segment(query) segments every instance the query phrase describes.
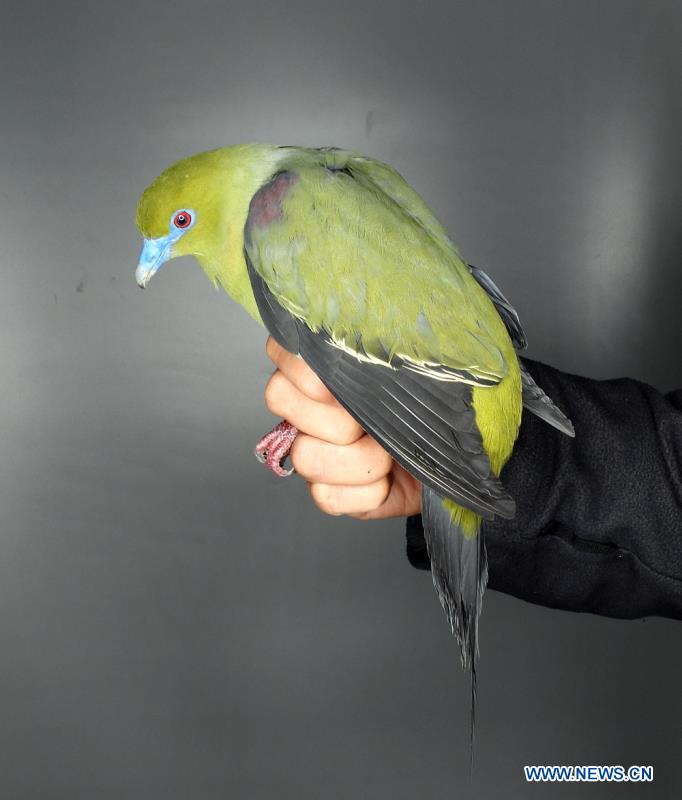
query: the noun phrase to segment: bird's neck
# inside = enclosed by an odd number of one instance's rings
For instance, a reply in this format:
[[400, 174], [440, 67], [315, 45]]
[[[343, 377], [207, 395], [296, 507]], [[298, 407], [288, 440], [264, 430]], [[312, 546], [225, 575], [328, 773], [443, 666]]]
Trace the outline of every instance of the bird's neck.
[[221, 167], [222, 185], [218, 191], [225, 192], [220, 202], [221, 218], [219, 225], [222, 234], [215, 238], [215, 249], [196, 255], [200, 265], [214, 284], [219, 285], [255, 319], [262, 323], [253, 295], [244, 256], [244, 231], [251, 199], [261, 186], [278, 170], [288, 155], [287, 150], [268, 145], [244, 145], [226, 149]]

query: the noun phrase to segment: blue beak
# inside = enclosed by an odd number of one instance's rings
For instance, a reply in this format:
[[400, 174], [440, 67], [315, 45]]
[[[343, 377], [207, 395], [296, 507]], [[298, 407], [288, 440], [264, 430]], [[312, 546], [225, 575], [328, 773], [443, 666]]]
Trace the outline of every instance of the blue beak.
[[135, 275], [136, 282], [140, 288], [145, 288], [153, 276], [158, 270], [171, 256], [172, 245], [179, 237], [172, 234], [155, 239], [145, 239], [136, 270]]

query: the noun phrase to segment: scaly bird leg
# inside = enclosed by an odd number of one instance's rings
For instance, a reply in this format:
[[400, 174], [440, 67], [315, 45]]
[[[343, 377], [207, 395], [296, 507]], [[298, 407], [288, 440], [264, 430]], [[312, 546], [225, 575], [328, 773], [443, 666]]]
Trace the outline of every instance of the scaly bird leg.
[[257, 444], [253, 452], [256, 458], [279, 477], [288, 477], [295, 471], [293, 467], [287, 470], [282, 467], [282, 463], [288, 456], [292, 445], [298, 433], [298, 429], [284, 419], [272, 430], [263, 437]]

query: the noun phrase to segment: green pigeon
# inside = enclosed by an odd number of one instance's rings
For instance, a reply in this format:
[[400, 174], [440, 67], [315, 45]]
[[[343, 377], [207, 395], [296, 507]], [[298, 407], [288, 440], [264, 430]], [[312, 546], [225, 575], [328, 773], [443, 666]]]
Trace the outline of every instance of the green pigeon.
[[[338, 401], [389, 454], [422, 484], [422, 518], [435, 589], [460, 648], [463, 668], [471, 670], [472, 698], [471, 735], [473, 740], [478, 624], [487, 571], [481, 521], [515, 516], [515, 503], [498, 478], [517, 440], [523, 406], [569, 436], [575, 435], [571, 423], [536, 384], [515, 354], [527, 344], [517, 313], [484, 271], [468, 266], [421, 196], [389, 164], [343, 149], [243, 144], [197, 154], [170, 166], [142, 193], [135, 222], [145, 240], [135, 277], [143, 288], [165, 262], [177, 256], [194, 255], [208, 277], [248, 311], [284, 349], [303, 358]], [[284, 420], [258, 444], [256, 452], [276, 474], [289, 474], [282, 465], [297, 431]]]

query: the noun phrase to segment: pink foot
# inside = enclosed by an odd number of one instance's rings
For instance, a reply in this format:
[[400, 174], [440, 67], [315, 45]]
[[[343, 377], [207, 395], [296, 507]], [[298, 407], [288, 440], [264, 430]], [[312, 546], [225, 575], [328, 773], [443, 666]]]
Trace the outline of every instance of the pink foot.
[[258, 442], [254, 450], [254, 454], [261, 463], [265, 463], [266, 467], [280, 477], [288, 477], [294, 472], [294, 468], [284, 469], [281, 464], [287, 457], [299, 430], [284, 419]]

